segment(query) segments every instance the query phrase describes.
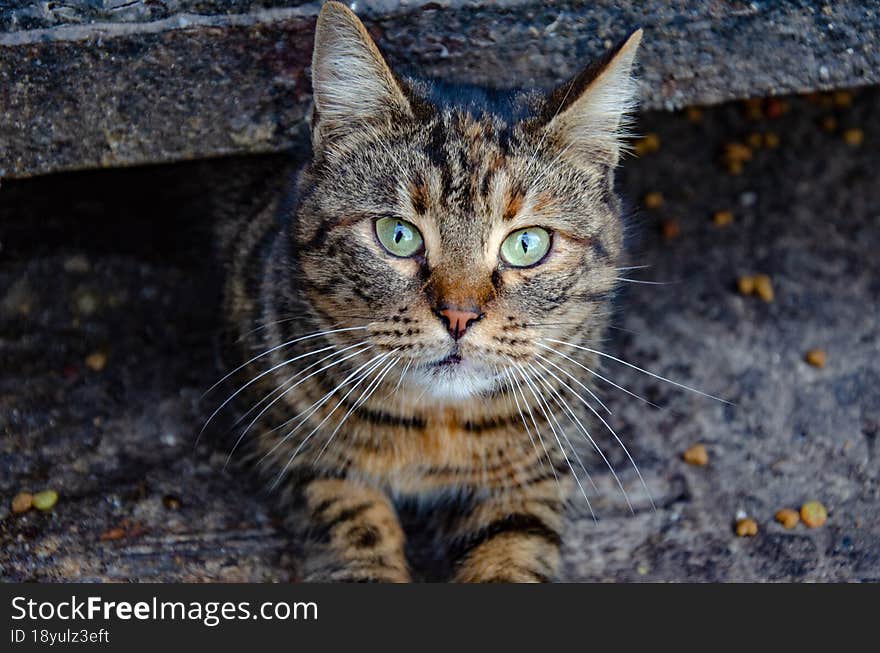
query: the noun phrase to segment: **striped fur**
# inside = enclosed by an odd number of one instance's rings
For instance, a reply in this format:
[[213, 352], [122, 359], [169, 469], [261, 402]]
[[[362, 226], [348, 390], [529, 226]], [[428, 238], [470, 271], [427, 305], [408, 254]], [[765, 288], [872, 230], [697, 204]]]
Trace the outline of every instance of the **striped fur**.
[[[576, 368], [538, 346], [543, 337], [591, 344], [601, 337], [622, 248], [620, 204], [612, 189], [623, 114], [632, 101], [630, 69], [638, 34], [553, 95], [522, 94], [494, 104], [507, 107], [503, 114], [469, 99], [463, 106], [422, 83], [399, 79], [389, 70], [358, 20], [344, 5], [326, 3], [316, 31], [313, 157], [284, 193], [253, 197], [255, 211], [226, 228], [222, 244], [228, 266], [225, 313], [240, 342], [238, 352], [243, 368], [245, 406], [254, 406], [241, 425], [253, 424], [244, 436], [267, 476], [291, 490], [290, 520], [306, 540], [303, 575], [306, 580], [403, 581], [410, 579], [395, 503], [405, 497], [426, 503], [452, 496], [468, 498], [442, 541], [456, 560], [455, 581], [549, 581], [557, 576], [565, 499], [573, 486], [571, 453], [559, 423], [567, 418], [562, 380]], [[512, 268], [498, 258], [499, 245], [509, 232], [534, 224], [553, 231], [553, 245], [544, 263], [531, 268]], [[417, 225], [425, 239], [424, 253], [408, 260], [384, 252], [373, 231], [376, 218], [395, 216]], [[477, 306], [482, 317], [456, 342], [436, 314], [443, 305]], [[581, 420], [590, 412], [569, 394], [567, 406]]]

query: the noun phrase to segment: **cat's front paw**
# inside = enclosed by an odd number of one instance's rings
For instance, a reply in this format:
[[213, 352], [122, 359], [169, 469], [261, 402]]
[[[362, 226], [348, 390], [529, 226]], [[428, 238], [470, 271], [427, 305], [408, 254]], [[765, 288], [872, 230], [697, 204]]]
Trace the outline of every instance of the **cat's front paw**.
[[544, 583], [553, 582], [556, 578], [560, 558], [557, 543], [538, 536], [516, 533], [493, 538], [484, 542], [472, 550], [458, 566], [453, 578], [454, 582], [473, 583]]

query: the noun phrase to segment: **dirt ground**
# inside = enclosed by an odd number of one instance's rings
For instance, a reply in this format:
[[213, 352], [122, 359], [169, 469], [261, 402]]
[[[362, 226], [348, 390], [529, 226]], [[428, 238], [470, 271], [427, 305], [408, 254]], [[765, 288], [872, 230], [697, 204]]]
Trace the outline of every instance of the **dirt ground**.
[[[880, 218], [880, 89], [865, 89], [849, 97], [791, 98], [751, 106], [739, 103], [688, 114], [648, 113], [640, 117], [639, 130], [659, 136], [659, 149], [625, 161], [619, 184], [633, 204], [631, 257], [630, 279], [655, 283], [624, 283], [605, 351], [733, 403], [714, 402], [608, 360], [604, 373], [659, 409], [605, 385], [600, 393], [613, 412], [612, 424], [630, 448], [656, 503], [655, 511], [620, 449], [611, 457], [636, 505], [631, 515], [607, 470], [595, 465], [593, 476], [602, 494], [592, 497], [598, 523], [576, 502], [565, 544], [565, 579], [584, 581], [880, 581], [880, 468], [876, 441], [880, 424]], [[280, 157], [262, 157], [161, 167], [71, 174], [3, 184], [0, 190], [0, 579], [20, 581], [295, 581], [297, 552], [282, 529], [270, 495], [239, 466], [224, 467], [226, 445], [221, 433], [213, 431], [195, 447], [195, 436], [218, 397], [199, 397], [223, 372], [215, 356], [218, 318], [218, 275], [209, 241], [211, 194], [236, 179], [259, 179], [280, 167]], [[828, 508], [828, 521], [821, 527], [784, 529], [772, 519], [776, 510], [816, 499]], [[50, 512], [13, 513], [11, 501], [18, 492], [55, 488], [60, 498]], [[767, 273], [774, 292], [771, 302], [736, 292], [739, 276]], [[681, 453], [694, 443], [705, 443], [710, 462], [701, 468], [683, 463]], [[724, 145], [756, 143], [738, 176]], [[758, 534], [742, 539], [733, 532], [738, 512], [756, 520]], [[812, 367], [803, 358], [814, 347], [826, 351], [825, 367]], [[648, 192], [663, 193], [660, 208], [643, 206]], [[716, 211], [731, 211], [732, 222], [720, 226], [711, 218]]]

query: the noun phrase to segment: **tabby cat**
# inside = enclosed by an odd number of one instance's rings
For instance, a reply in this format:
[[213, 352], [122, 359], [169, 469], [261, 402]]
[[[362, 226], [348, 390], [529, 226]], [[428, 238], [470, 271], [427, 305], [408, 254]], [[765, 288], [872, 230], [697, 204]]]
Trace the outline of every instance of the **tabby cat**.
[[622, 253], [621, 206], [612, 186], [627, 114], [633, 107], [635, 88], [630, 69], [642, 34], [638, 31], [551, 94], [519, 93], [506, 97], [488, 91], [453, 89], [402, 78], [390, 70], [359, 19], [341, 3], [327, 2], [317, 21], [313, 58], [312, 160], [296, 174], [289, 192], [264, 203], [255, 215], [244, 216], [226, 237], [228, 272], [225, 313], [239, 338], [246, 383], [233, 394], [251, 399], [239, 440], [253, 445], [262, 467], [291, 496], [288, 511], [304, 542], [302, 577], [305, 581], [411, 581], [398, 505], [405, 499], [427, 507], [454, 499], [460, 506], [440, 536], [443, 549], [454, 558], [452, 581], [536, 582], [558, 577], [565, 497], [577, 491], [579, 459], [573, 440], [588, 433], [585, 422], [599, 419], [599, 401], [581, 377], [598, 362], [593, 347], [602, 335]]

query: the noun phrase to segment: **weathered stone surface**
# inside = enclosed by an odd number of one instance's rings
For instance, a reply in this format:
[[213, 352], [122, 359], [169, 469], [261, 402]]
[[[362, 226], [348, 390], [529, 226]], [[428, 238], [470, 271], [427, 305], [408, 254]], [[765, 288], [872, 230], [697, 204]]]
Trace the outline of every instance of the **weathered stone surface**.
[[[235, 0], [114, 0], [74, 4], [19, 1], [0, 6], [0, 177], [20, 177], [60, 170], [164, 162], [228, 154], [277, 151], [290, 146], [300, 133], [310, 94], [307, 70], [314, 22], [320, 3]], [[354, 4], [394, 66], [428, 76], [501, 88], [552, 87], [637, 25], [646, 29], [641, 56], [643, 97], [647, 108], [671, 108], [691, 104], [711, 104], [734, 98], [876, 83], [880, 78], [880, 10], [874, 2], [759, 2], [703, 0], [671, 4], [663, 0], [586, 2], [582, 0], [477, 2], [460, 0], [394, 2], [362, 0]]]
[[[651, 407], [606, 385], [597, 388], [614, 414], [609, 420], [633, 454], [657, 505], [655, 512], [620, 447], [606, 436], [602, 441], [635, 506], [632, 516], [602, 461], [589, 465], [599, 491], [589, 495], [600, 521], [594, 525], [581, 499], [574, 507], [565, 549], [566, 577], [572, 580], [734, 580], [880, 581], [880, 313], [880, 277], [875, 260], [880, 244], [880, 89], [871, 89], [847, 102], [795, 100], [781, 119], [749, 121], [738, 104], [707, 109], [698, 123], [666, 112], [643, 115], [638, 128], [660, 135], [660, 152], [624, 162], [621, 186], [635, 202], [647, 192], [661, 192], [666, 200], [659, 209], [634, 212], [631, 264], [651, 267], [623, 272], [626, 278], [667, 284], [625, 284], [605, 350], [670, 378], [735, 402], [730, 406], [695, 395], [608, 361], [602, 373], [662, 408]], [[205, 418], [235, 387], [198, 399], [224, 372], [213, 360], [218, 324], [218, 273], [210, 262], [211, 197], [237, 183], [270, 183], [284, 164], [278, 155], [138, 169], [82, 173], [5, 183], [0, 195], [0, 579], [9, 580], [285, 581], [296, 577], [296, 552], [280, 526], [273, 497], [252, 480], [251, 470], [224, 466], [229, 442], [213, 427], [192, 447]], [[719, 151], [731, 140], [746, 141], [752, 133], [778, 135], [778, 149], [757, 148], [740, 176], [730, 176], [718, 164]], [[785, 530], [772, 520], [776, 509], [816, 499], [826, 504], [830, 517], [822, 528]], [[55, 488], [61, 497], [50, 513], [11, 514], [10, 503], [16, 492]], [[739, 274], [769, 273], [776, 297], [770, 304], [734, 291]], [[680, 454], [696, 441], [706, 444], [710, 460], [705, 468], [686, 465]], [[755, 538], [736, 538], [732, 525], [740, 509], [759, 522]], [[817, 347], [828, 352], [824, 369], [805, 363], [804, 352]], [[106, 367], [96, 372], [84, 362], [95, 350], [107, 353]], [[733, 223], [719, 228], [710, 218], [719, 209], [733, 212]], [[665, 240], [658, 225], [674, 218], [679, 236]], [[842, 131], [863, 129], [862, 146], [846, 144]], [[818, 125], [833, 116], [838, 126], [829, 133]]]

